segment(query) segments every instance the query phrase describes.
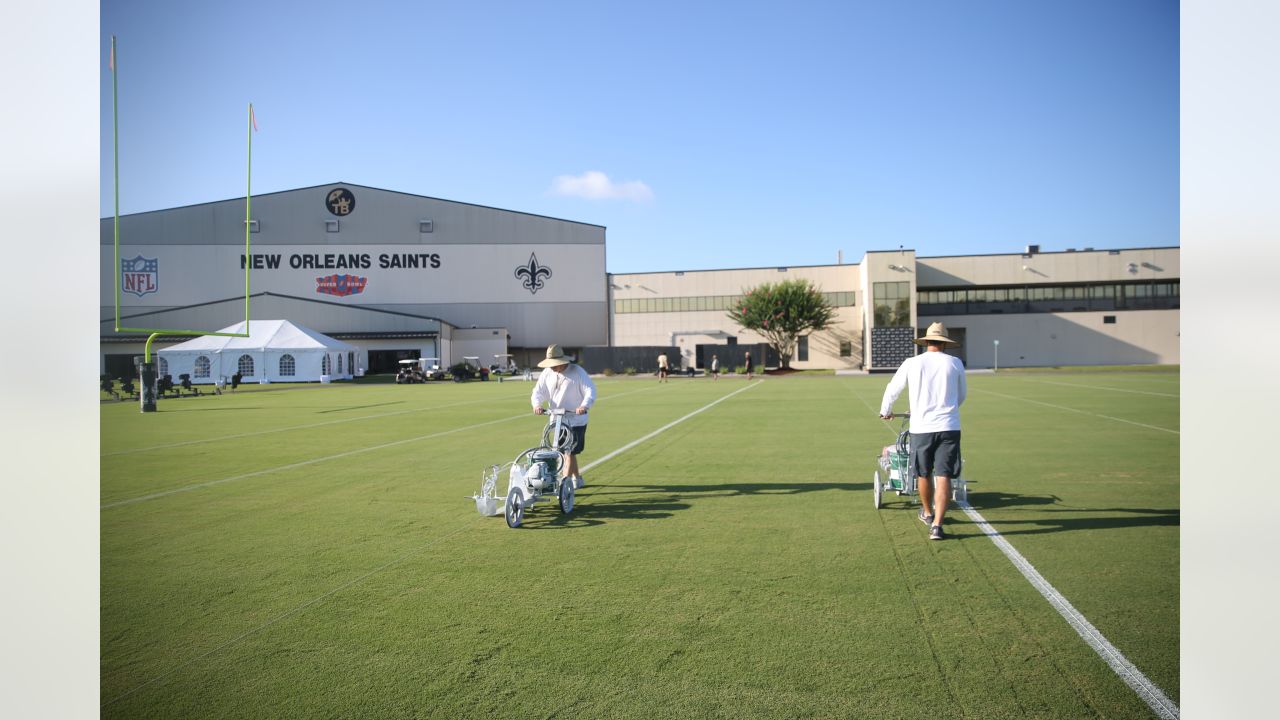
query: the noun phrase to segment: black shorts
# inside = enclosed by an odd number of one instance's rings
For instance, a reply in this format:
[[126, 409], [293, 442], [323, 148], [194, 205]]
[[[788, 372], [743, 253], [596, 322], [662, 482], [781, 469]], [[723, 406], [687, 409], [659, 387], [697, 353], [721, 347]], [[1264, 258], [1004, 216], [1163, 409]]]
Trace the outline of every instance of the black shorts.
[[571, 431], [572, 439], [570, 446], [567, 450], [568, 454], [575, 455], [580, 454], [585, 448], [586, 425], [580, 426], [569, 426], [569, 430]]
[[910, 454], [911, 472], [917, 477], [930, 477], [945, 476], [954, 479], [959, 473], [961, 460], [960, 443], [961, 431], [943, 431], [930, 433], [910, 433]]

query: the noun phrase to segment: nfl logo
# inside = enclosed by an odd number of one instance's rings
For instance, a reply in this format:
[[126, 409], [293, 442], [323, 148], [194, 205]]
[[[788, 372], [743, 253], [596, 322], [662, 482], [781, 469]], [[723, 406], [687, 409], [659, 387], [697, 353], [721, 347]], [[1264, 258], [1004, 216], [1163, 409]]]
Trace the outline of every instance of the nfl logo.
[[122, 289], [127, 293], [142, 297], [148, 294], [158, 292], [158, 258], [145, 258], [139, 255], [132, 259], [122, 259], [121, 265]]

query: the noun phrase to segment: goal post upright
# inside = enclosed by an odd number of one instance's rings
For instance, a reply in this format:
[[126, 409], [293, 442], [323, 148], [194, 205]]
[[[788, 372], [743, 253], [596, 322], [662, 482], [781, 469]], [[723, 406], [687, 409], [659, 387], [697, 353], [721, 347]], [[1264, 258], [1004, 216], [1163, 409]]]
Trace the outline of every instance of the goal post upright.
[[[250, 336], [250, 275], [251, 263], [245, 262], [244, 289], [244, 331], [235, 333], [177, 328], [137, 328], [121, 326], [121, 285], [120, 243], [118, 109], [118, 98], [116, 38], [113, 34], [111, 41], [109, 66], [112, 76], [113, 111], [113, 167], [114, 199], [112, 272], [113, 276], [114, 326], [115, 332], [149, 334], [144, 347], [143, 364], [143, 387], [140, 396], [144, 412], [155, 412], [155, 372], [151, 357], [151, 345], [156, 338], [164, 335], [179, 336], [214, 336], [246, 338]], [[247, 124], [247, 150], [245, 215], [245, 257], [250, 258], [252, 139], [256, 126], [252, 103], [248, 103]]]

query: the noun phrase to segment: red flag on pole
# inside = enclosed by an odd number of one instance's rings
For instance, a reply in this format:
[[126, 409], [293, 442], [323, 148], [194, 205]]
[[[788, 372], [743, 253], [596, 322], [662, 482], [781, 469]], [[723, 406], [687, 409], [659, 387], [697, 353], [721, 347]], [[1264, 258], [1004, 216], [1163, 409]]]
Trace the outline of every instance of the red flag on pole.
[[258, 131], [258, 127], [256, 123], [256, 117], [254, 113], [252, 104], [250, 104], [250, 109], [251, 121], [254, 131]]
[[109, 67], [110, 71], [115, 72], [114, 61], [115, 39], [112, 35], [112, 41], [110, 50], [109, 63]]

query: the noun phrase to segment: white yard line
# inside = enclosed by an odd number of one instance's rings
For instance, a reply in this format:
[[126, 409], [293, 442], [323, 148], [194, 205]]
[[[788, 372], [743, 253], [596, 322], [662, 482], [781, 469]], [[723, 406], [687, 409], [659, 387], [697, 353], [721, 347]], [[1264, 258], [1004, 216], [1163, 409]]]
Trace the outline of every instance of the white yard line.
[[1021, 381], [1062, 386], [1104, 390], [1114, 392], [1121, 392], [1173, 398], [1180, 398], [1180, 394], [1170, 393], [1164, 393], [1120, 388], [1088, 385], [1041, 380], [1018, 378]]
[[[102, 708], [126, 698], [188, 666], [227, 648], [315, 605], [343, 590], [353, 586], [372, 576], [419, 554], [427, 549], [467, 530], [482, 518], [476, 517], [450, 532], [440, 536], [409, 552], [272, 618], [266, 622], [190, 659], [183, 661], [158, 675], [103, 703]], [[668, 429], [740, 393], [759, 385], [761, 381], [755, 382], [720, 398], [612, 452], [584, 467], [584, 472], [654, 437]], [[514, 418], [507, 418], [496, 422], [501, 422]], [[394, 444], [412, 441], [406, 440]]]
[[1064, 619], [1072, 628], [1157, 715], [1168, 720], [1177, 720], [1180, 716], [1179, 708], [1113, 645], [1080, 613], [979, 513], [966, 502], [957, 500], [957, 504], [1008, 558], [1019, 571]]
[[105, 510], [117, 507], [134, 504], [185, 492], [264, 475], [298, 468], [414, 442], [439, 437], [518, 419], [529, 417], [527, 413], [517, 415], [459, 428], [357, 449], [335, 454], [215, 480], [190, 485], [101, 505], [100, 510]]
[[488, 399], [470, 401], [363, 416], [273, 429], [208, 438], [102, 453], [102, 457], [114, 456], [224, 441], [326, 426], [408, 414], [440, 410], [453, 407], [506, 400], [511, 398], [486, 398]]
[[[1178, 720], [1180, 713], [1178, 706], [1174, 703], [1116, 648], [1080, 613], [979, 513], [966, 501], [956, 501], [957, 506], [961, 508], [977, 526], [1000, 549], [1016, 568], [1067, 622], [1072, 628], [1158, 716], [1167, 720]], [[864, 398], [854, 393], [857, 398], [874, 411]], [[1075, 412], [1090, 413], [1051, 405]], [[1129, 421], [1097, 415], [1122, 422]], [[991, 393], [1005, 397], [1013, 397], [997, 393]], [[1144, 425], [1169, 432], [1176, 432]]]
[[[185, 486], [100, 505], [100, 510], [104, 510], [134, 504], [194, 490], [306, 466], [400, 445], [443, 436], [522, 418], [530, 417], [529, 412], [454, 429], [357, 449], [326, 456], [215, 480]], [[649, 387], [599, 399], [603, 401], [612, 398], [616, 398], [653, 389]]]
[[760, 384], [761, 380], [755, 382], [720, 398], [707, 405], [684, 416], [604, 456], [581, 468], [582, 473], [654, 437], [668, 429], [692, 417], [709, 409], [719, 403]]
[[341, 419], [316, 423], [208, 438], [102, 453], [100, 457], [106, 457], [130, 454], [223, 441], [326, 426], [372, 419], [376, 419], [414, 413], [434, 411], [461, 406], [509, 400], [509, 397], [496, 397], [399, 411]]
[[1009, 399], [1032, 403], [1070, 412], [1101, 418], [1164, 432], [1179, 435], [1179, 431], [1114, 417], [1054, 404], [996, 392], [989, 390], [975, 390], [974, 392], [986, 393]]

